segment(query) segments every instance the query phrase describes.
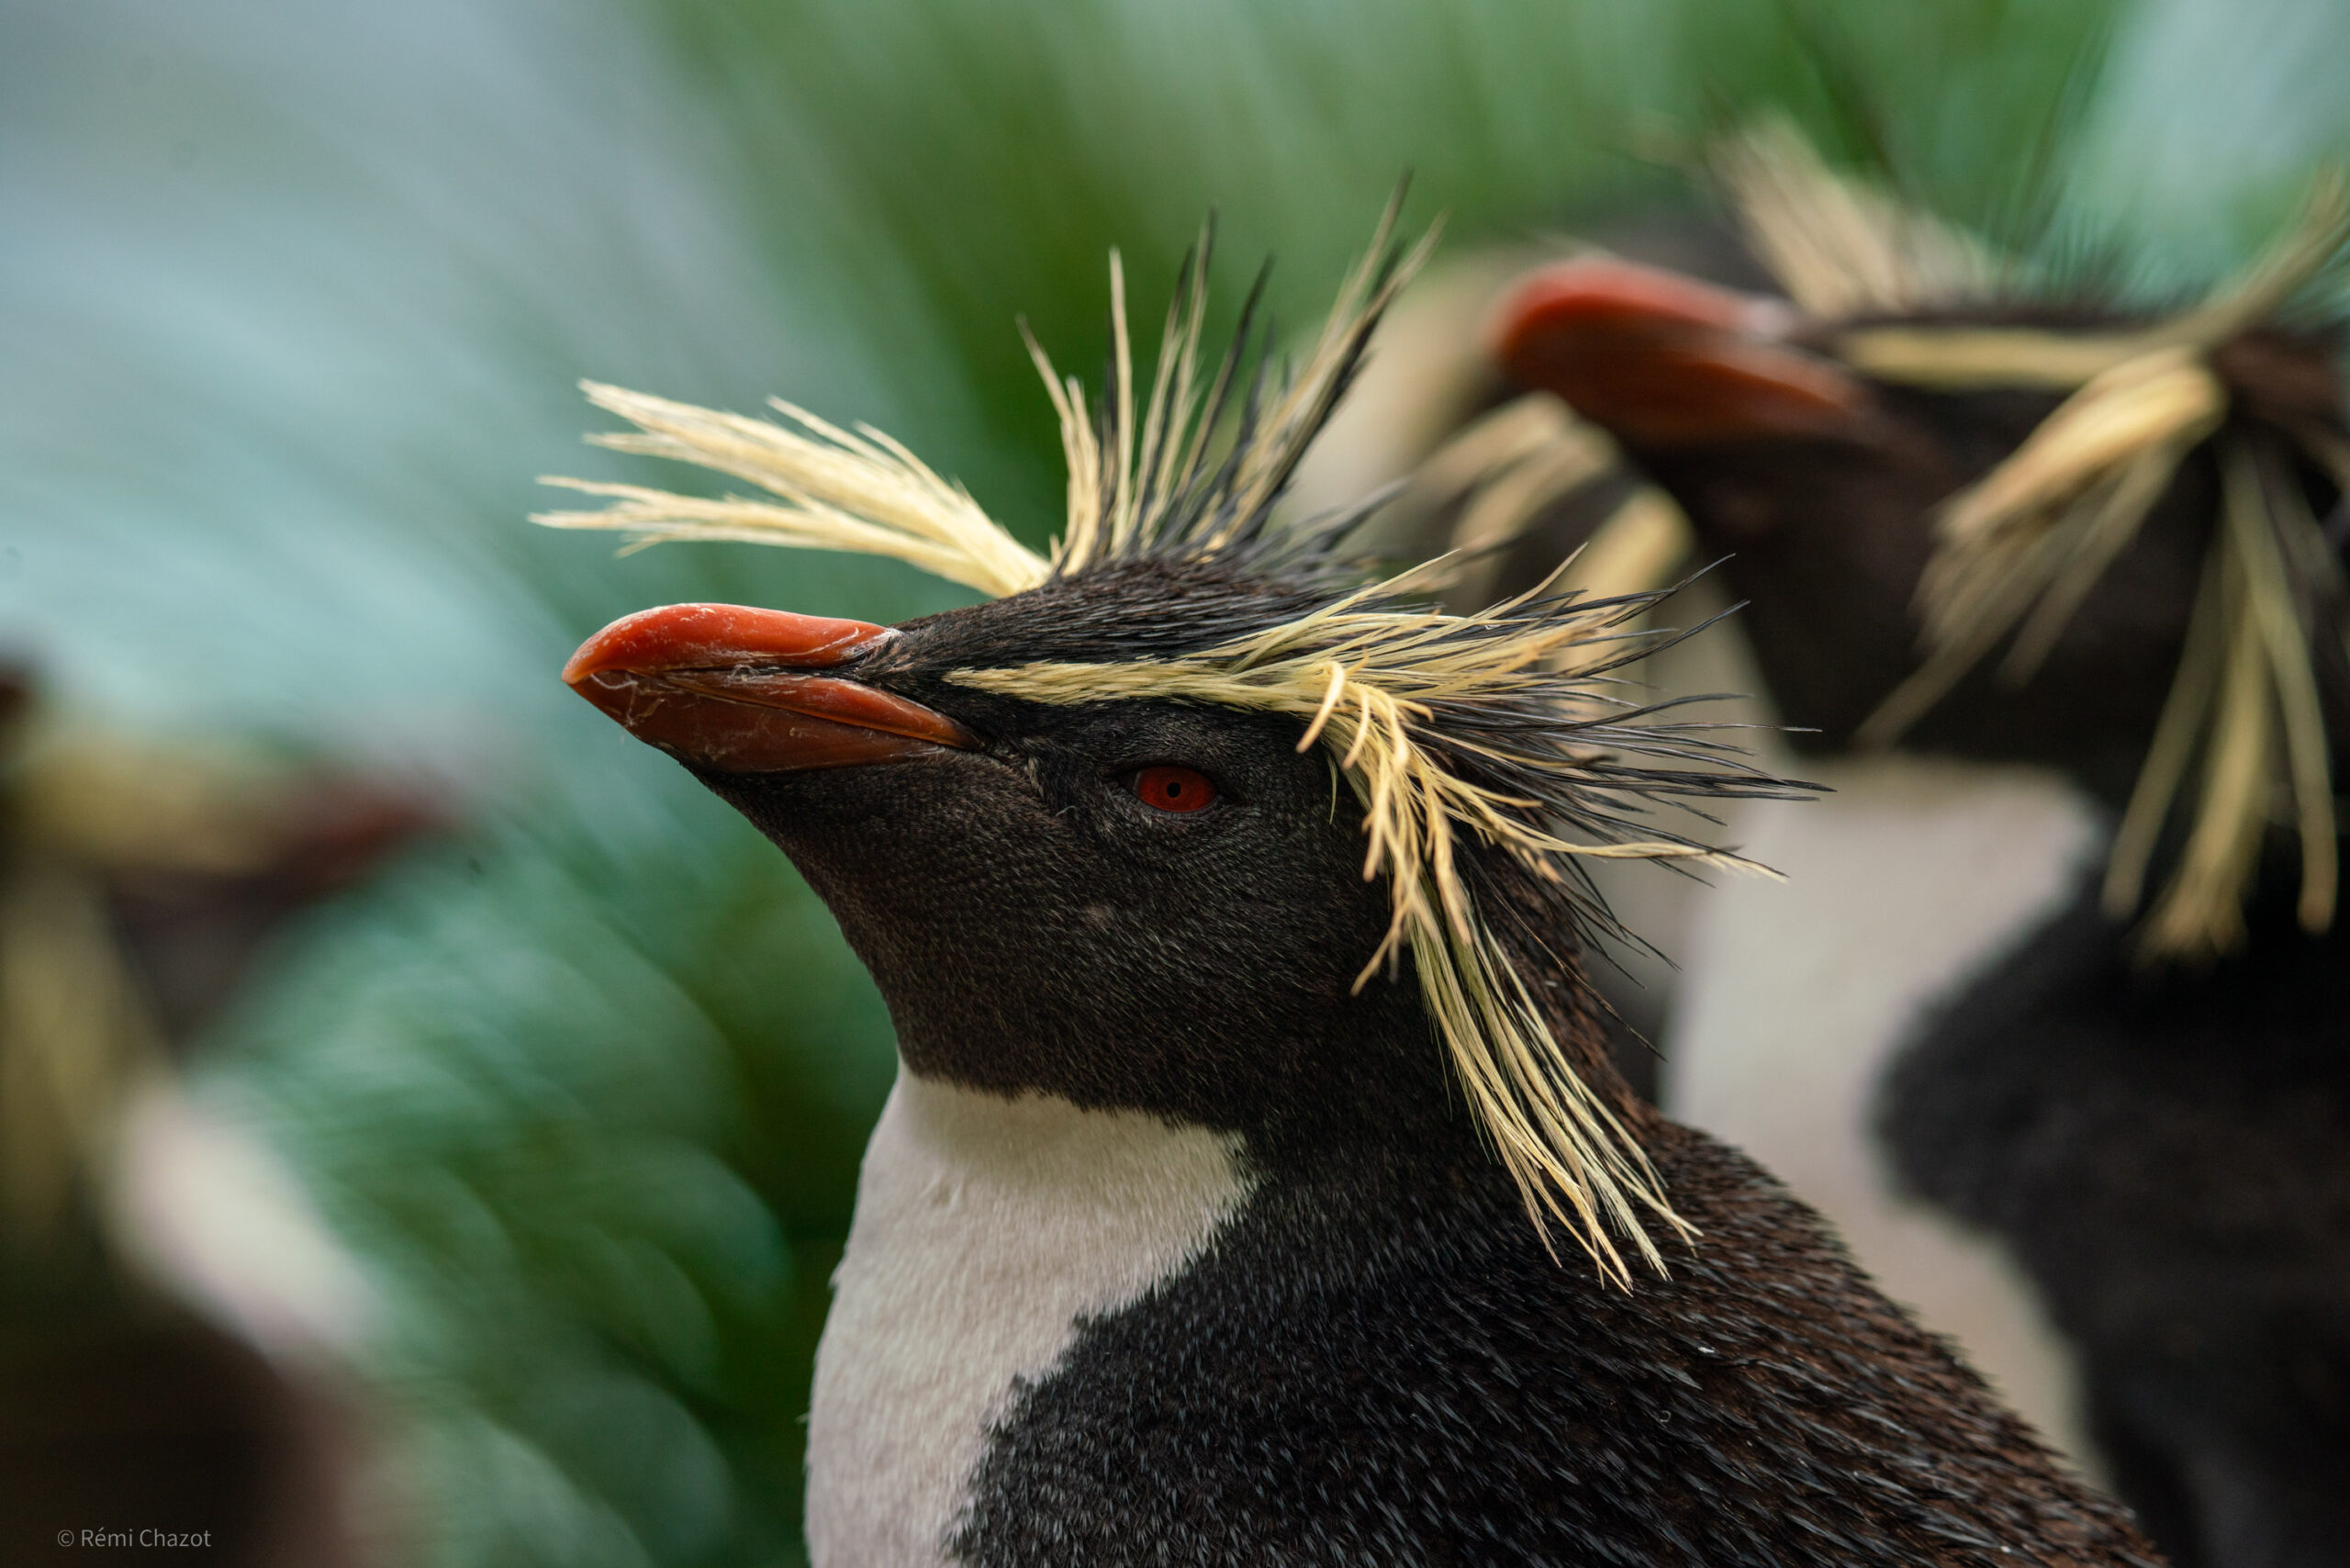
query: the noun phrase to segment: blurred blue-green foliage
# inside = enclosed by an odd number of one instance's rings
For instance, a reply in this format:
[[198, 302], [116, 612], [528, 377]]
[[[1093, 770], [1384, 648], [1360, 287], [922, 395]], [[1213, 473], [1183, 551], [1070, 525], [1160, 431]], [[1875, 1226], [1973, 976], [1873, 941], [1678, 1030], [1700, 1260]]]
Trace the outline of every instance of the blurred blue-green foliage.
[[863, 1138], [892, 1071], [886, 1015], [825, 915], [778, 856], [675, 769], [570, 699], [552, 675], [576, 640], [611, 615], [673, 599], [736, 599], [890, 622], [959, 601], [900, 567], [726, 546], [615, 557], [599, 540], [528, 529], [537, 473], [631, 471], [576, 445], [583, 375], [735, 409], [772, 393], [900, 434], [1031, 541], [1050, 532], [1061, 492], [1056, 436], [1011, 322], [1022, 311], [1067, 365], [1103, 352], [1102, 252], [1124, 246], [1148, 312], [1206, 210], [1221, 210], [1228, 274], [1275, 252], [1280, 319], [1307, 321], [1401, 171], [1457, 241], [1552, 229], [1641, 203], [1681, 202], [1707, 138], [1770, 109], [1788, 112], [1830, 151], [2025, 251], [2153, 293], [2210, 278], [2255, 244], [2312, 162], [2350, 144], [2350, 97], [2336, 90], [2350, 15], [2320, 0], [408, 0], [397, 6], [261, 0], [0, 0], [0, 629], [39, 657], [68, 702], [133, 727], [263, 732], [435, 781], [476, 825], [299, 930], [217, 1038], [212, 1089], [287, 1152], [382, 1294], [371, 1361], [420, 1561], [455, 1565], [778, 1564], [798, 1559], [800, 1413]]

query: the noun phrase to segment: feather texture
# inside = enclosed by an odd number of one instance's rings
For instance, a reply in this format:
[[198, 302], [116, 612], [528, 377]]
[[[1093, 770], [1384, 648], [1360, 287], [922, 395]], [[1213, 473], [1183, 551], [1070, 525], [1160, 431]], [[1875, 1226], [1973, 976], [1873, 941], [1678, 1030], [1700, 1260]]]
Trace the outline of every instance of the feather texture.
[[778, 398], [771, 404], [789, 425], [711, 410], [588, 381], [589, 401], [636, 423], [639, 431], [596, 434], [588, 439], [608, 449], [694, 463], [757, 484], [776, 499], [700, 498], [631, 485], [545, 476], [541, 482], [610, 498], [617, 503], [599, 512], [540, 512], [532, 521], [552, 527], [624, 531], [633, 548], [674, 540], [733, 541], [881, 555], [902, 560], [934, 575], [1000, 597], [1035, 587], [1047, 577], [1048, 564], [1003, 531], [961, 487], [942, 478], [891, 438], [867, 427], [847, 431]]

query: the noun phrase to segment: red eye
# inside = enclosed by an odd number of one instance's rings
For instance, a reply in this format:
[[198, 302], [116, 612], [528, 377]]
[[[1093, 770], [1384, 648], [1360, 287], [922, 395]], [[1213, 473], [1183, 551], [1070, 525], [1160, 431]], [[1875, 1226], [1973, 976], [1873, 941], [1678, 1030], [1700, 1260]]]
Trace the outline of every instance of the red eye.
[[1217, 798], [1216, 787], [1206, 776], [1193, 769], [1173, 766], [1158, 766], [1145, 768], [1133, 776], [1130, 786], [1136, 796], [1153, 808], [1170, 812], [1192, 812], [1205, 808]]

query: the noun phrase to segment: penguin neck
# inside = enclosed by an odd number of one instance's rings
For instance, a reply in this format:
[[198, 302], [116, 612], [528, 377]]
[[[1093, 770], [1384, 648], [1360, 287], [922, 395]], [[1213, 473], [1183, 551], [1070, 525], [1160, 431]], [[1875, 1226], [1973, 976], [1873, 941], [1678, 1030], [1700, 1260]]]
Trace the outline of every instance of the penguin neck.
[[[1217, 1010], [1225, 1028], [1207, 1043], [1174, 1021], [1196, 1014], [1169, 1007], [1163, 1031], [1154, 1030], [1145, 1009], [1120, 1009], [1121, 1036], [1066, 1030], [1040, 1042], [1033, 1027], [1049, 1010], [1023, 1010], [1018, 1038], [1006, 1032], [1004, 1017], [982, 1009], [943, 1009], [928, 992], [906, 1005], [885, 989], [899, 1032], [901, 1070], [916, 1079], [1020, 1103], [1036, 1095], [1093, 1112], [1140, 1114], [1233, 1137], [1243, 1159], [1263, 1179], [1369, 1179], [1377, 1171], [1422, 1182], [1435, 1170], [1492, 1164], [1492, 1157], [1454, 1081], [1447, 1046], [1427, 1016], [1416, 974], [1407, 962], [1307, 1010], [1280, 1004]], [[1517, 964], [1553, 1035], [1612, 1113], [1638, 1129], [1647, 1114], [1607, 1057], [1581, 968], [1547, 953]], [[1066, 976], [1057, 987], [1080, 993]]]

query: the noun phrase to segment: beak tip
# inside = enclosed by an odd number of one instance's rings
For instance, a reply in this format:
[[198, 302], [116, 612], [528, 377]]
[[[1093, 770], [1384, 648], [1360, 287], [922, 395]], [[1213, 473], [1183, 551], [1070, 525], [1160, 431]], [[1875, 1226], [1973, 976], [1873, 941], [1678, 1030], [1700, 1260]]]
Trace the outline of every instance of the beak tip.
[[561, 671], [561, 680], [576, 690], [598, 670], [594, 657], [595, 647], [592, 639], [567, 658]]

